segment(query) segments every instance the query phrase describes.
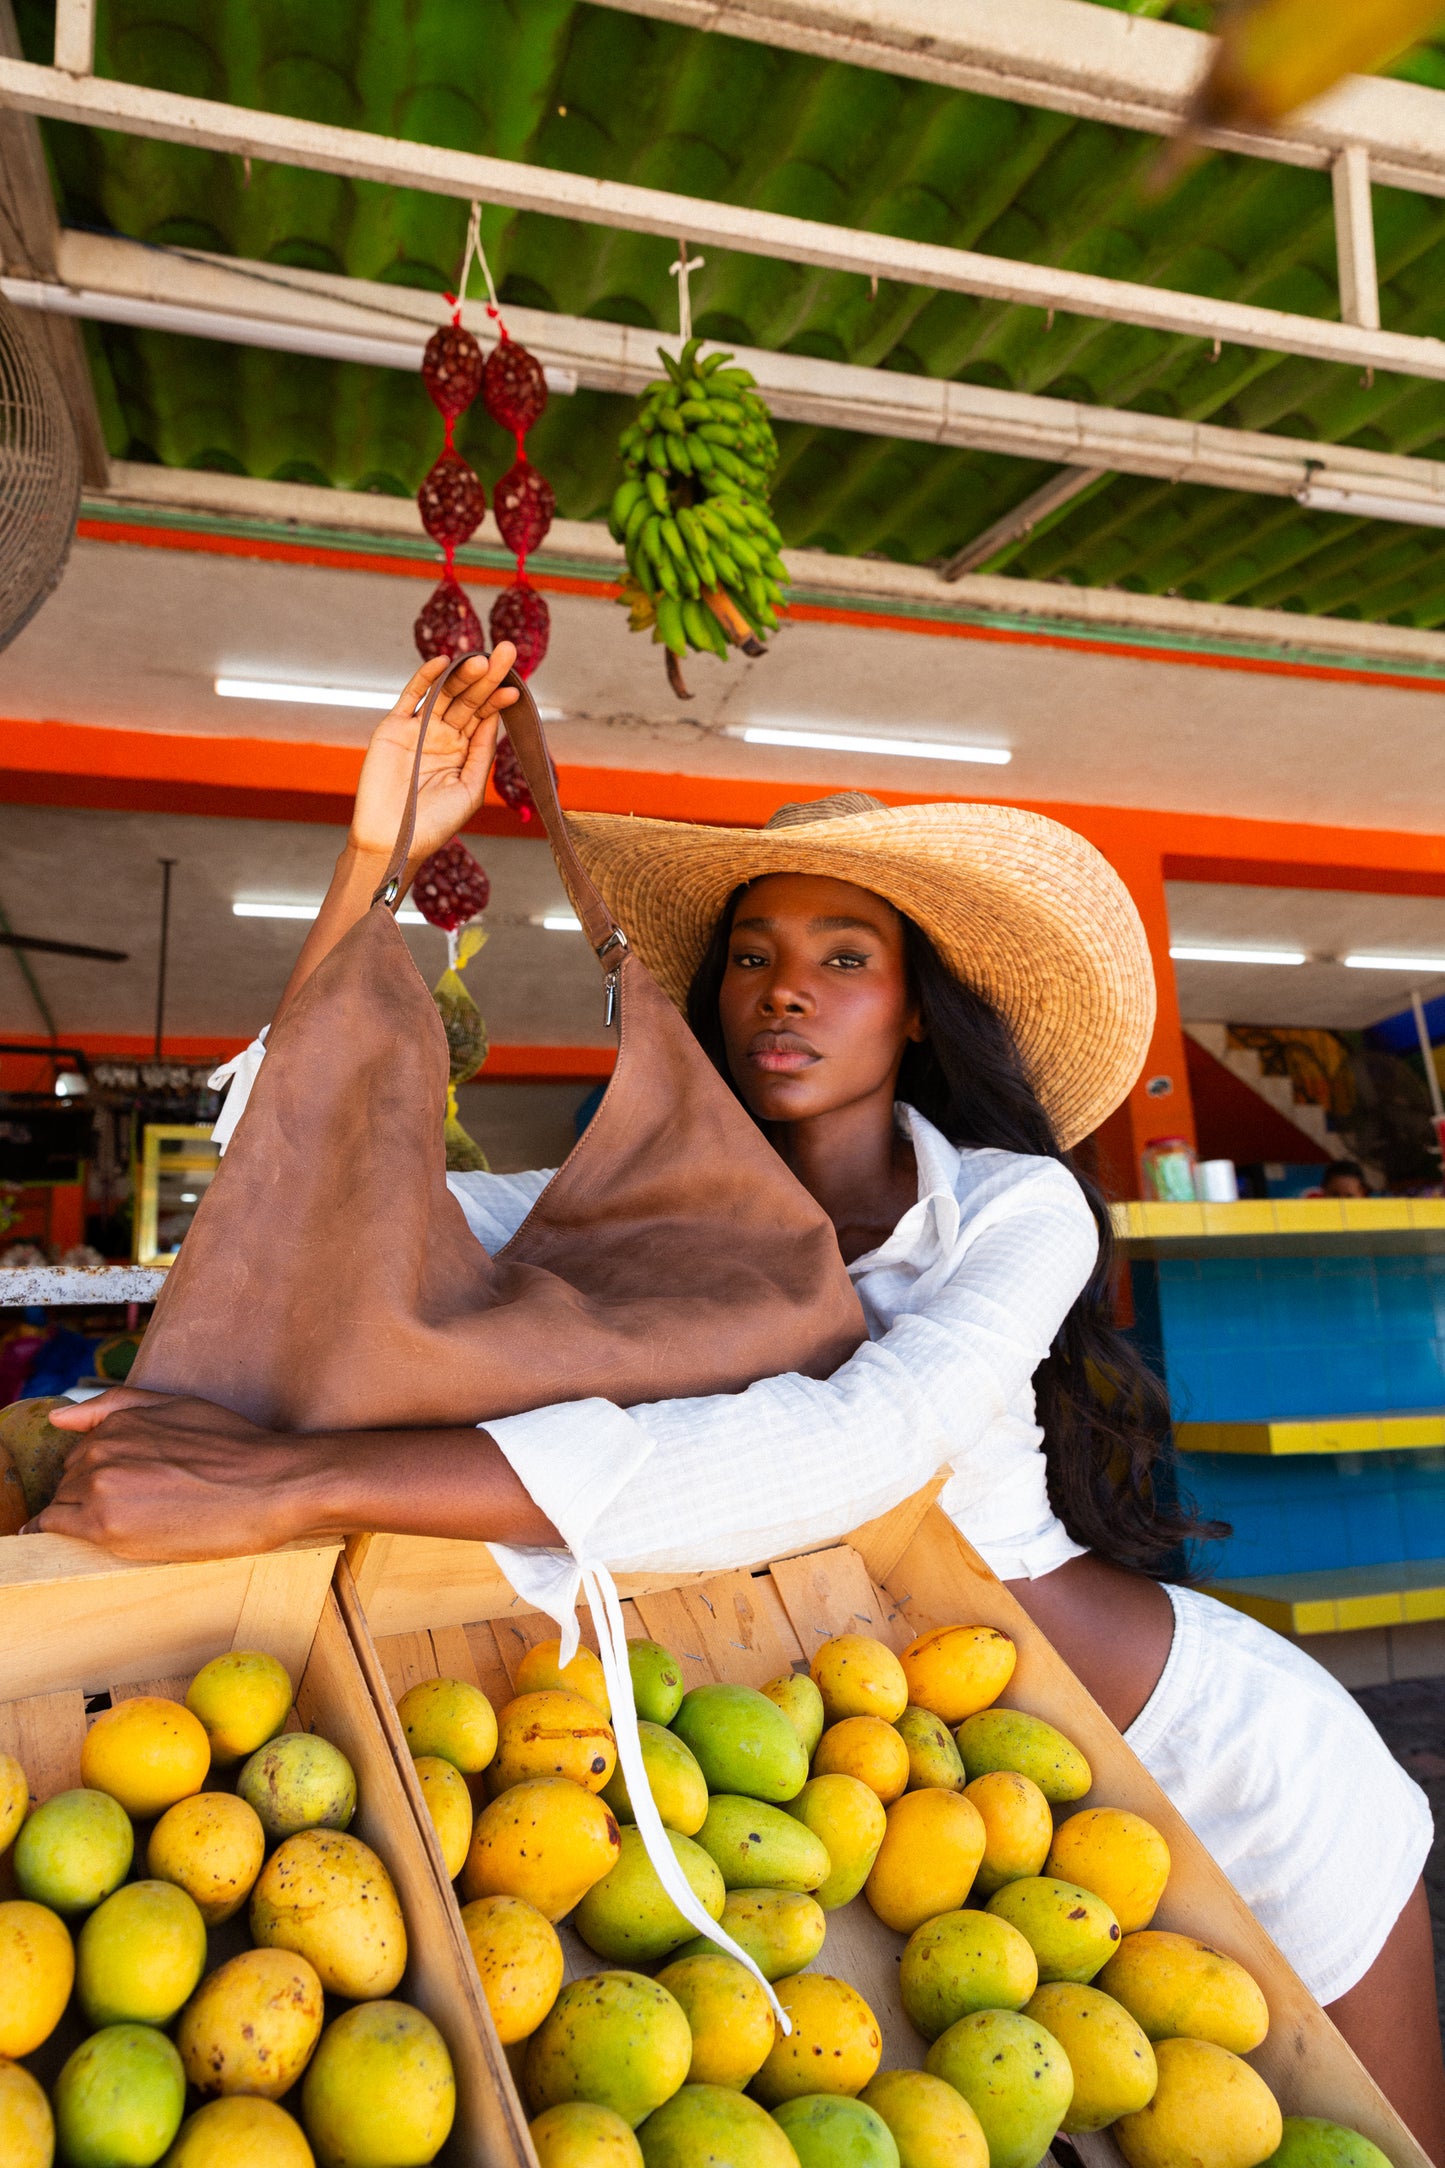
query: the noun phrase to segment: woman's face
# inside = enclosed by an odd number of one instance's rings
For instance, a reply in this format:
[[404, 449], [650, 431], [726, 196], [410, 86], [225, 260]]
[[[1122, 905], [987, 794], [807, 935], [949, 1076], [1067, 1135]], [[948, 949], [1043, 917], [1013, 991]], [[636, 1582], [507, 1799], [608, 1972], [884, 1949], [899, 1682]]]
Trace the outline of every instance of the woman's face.
[[924, 1034], [908, 988], [901, 917], [894, 907], [873, 893], [845, 881], [810, 875], [778, 874], [752, 882], [737, 903], [718, 1006], [730, 1073], [749, 1111], [760, 1121], [795, 1123], [893, 1090], [905, 1045]]

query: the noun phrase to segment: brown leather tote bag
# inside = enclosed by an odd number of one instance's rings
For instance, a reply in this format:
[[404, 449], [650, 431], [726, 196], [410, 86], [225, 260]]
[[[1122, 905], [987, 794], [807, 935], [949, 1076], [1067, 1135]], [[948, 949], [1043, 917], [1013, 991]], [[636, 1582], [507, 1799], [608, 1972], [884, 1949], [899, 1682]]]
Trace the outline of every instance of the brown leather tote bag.
[[392, 917], [411, 844], [423, 735], [445, 675], [425, 701], [408, 806], [386, 876], [367, 914], [323, 961], [275, 1026], [249, 1103], [164, 1287], [130, 1382], [155, 1390], [199, 1396], [281, 1431], [467, 1424], [594, 1395], [622, 1405], [740, 1389], [758, 1378], [790, 1371], [826, 1376], [862, 1342], [865, 1324], [829, 1221], [768, 1144], [636, 955], [575, 853], [558, 802], [535, 702], [513, 674], [519, 697], [506, 722], [578, 916], [601, 963], [618, 1035], [618, 1064], [596, 1115], [515, 1236], [493, 1257], [478, 1243], [446, 1185], [443, 1128], [448, 1061], [443, 1023]]

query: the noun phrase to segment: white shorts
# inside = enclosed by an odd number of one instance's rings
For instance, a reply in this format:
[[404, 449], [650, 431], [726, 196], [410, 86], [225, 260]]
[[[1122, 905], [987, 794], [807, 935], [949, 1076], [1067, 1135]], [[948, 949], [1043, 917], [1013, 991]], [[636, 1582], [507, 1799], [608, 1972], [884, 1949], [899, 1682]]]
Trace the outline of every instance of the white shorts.
[[1125, 1737], [1320, 2002], [1334, 2001], [1360, 1980], [1373, 1964], [1422, 1872], [1434, 1833], [1430, 1807], [1348, 1692], [1305, 1653], [1251, 1618], [1191, 1589], [1168, 1588], [1176, 1620], [1170, 1654], [1154, 1692]]

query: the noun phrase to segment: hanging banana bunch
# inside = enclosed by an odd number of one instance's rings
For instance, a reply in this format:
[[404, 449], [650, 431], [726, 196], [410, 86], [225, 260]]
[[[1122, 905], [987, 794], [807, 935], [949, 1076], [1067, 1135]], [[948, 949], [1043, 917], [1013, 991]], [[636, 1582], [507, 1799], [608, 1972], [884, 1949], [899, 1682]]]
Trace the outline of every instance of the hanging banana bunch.
[[688, 649], [727, 658], [730, 645], [759, 656], [767, 635], [776, 629], [787, 574], [779, 553], [782, 539], [767, 506], [777, 451], [768, 411], [751, 375], [723, 352], [700, 359], [701, 339], [687, 341], [677, 361], [659, 350], [666, 374], [646, 387], [637, 416], [619, 439], [626, 474], [612, 501], [608, 526], [625, 548], [628, 568], [619, 599], [628, 607], [632, 630], [649, 630], [666, 651], [669, 681], [678, 698], [690, 699], [680, 668]]
[[1445, 17], [1445, 0], [1337, 0], [1321, 6], [1320, 0], [1237, 0], [1219, 16], [1219, 39], [1211, 69], [1196, 97], [1187, 123], [1191, 127], [1270, 127], [1301, 105], [1321, 95], [1348, 73], [1370, 73], [1388, 64]]

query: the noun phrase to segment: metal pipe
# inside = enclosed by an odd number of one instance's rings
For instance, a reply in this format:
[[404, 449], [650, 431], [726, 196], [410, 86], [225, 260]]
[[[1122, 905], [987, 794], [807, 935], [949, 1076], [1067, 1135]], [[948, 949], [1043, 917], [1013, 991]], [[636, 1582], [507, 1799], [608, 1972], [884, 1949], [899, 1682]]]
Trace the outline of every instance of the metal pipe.
[[162, 1057], [165, 1002], [168, 965], [169, 933], [172, 870], [179, 861], [162, 857], [158, 862], [162, 869], [162, 889], [160, 935], [157, 978], [154, 1044], [154, 1058], [158, 1060]]

